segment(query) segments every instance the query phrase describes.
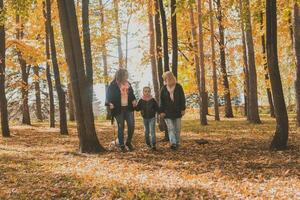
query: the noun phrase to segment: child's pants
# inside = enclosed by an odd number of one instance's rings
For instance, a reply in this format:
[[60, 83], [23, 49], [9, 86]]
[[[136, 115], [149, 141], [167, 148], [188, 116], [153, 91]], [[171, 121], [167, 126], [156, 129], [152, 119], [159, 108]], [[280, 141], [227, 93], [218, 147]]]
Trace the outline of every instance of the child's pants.
[[[154, 147], [156, 144], [156, 140], [155, 127], [156, 121], [155, 117], [150, 119], [143, 118], [144, 125], [145, 131], [145, 137], [146, 143], [149, 147], [150, 146]], [[150, 140], [150, 135], [151, 137], [151, 143]]]
[[169, 138], [171, 145], [179, 145], [180, 143], [180, 139], [181, 123], [181, 118], [173, 119], [168, 119], [166, 118], [165, 120], [168, 128]]

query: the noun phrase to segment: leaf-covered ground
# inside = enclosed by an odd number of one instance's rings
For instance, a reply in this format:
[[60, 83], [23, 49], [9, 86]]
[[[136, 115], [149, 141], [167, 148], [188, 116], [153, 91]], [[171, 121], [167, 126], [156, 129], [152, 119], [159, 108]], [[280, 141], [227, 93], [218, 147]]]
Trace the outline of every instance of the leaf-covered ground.
[[[101, 143], [109, 150], [105, 153], [94, 155], [81, 154], [77, 153], [78, 141], [75, 124], [69, 124], [70, 136], [59, 136], [59, 129], [49, 129], [46, 123], [38, 123], [33, 126], [12, 126], [12, 137], [8, 139], [0, 138], [0, 199], [281, 199], [300, 199], [300, 132], [296, 130], [294, 121], [291, 116], [289, 148], [287, 151], [272, 152], [268, 149], [275, 126], [275, 121], [267, 117], [263, 118], [263, 125], [251, 125], [242, 118], [237, 118], [218, 122], [210, 121], [209, 126], [203, 127], [199, 126], [199, 122], [191, 116], [185, 118], [183, 122], [182, 143], [181, 148], [175, 152], [170, 150], [168, 143], [158, 142], [158, 152], [153, 152], [147, 148], [144, 142], [143, 127], [138, 119], [134, 139], [134, 144], [137, 149], [133, 152], [121, 153], [111, 144], [115, 137], [113, 127], [107, 122], [97, 122], [97, 129]], [[195, 143], [195, 139], [206, 138], [210, 143], [202, 146]], [[159, 142], [163, 137], [163, 133], [157, 133]]]

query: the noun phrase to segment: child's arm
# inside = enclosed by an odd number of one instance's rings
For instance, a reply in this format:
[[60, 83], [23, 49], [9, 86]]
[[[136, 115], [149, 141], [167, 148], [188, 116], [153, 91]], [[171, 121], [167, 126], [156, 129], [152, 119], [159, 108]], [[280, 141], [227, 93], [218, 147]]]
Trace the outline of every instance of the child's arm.
[[181, 106], [181, 111], [185, 111], [186, 109], [186, 100], [185, 96], [184, 91], [181, 85], [180, 86], [180, 91], [181, 95], [180, 96], [181, 100], [180, 98]]
[[156, 113], [157, 112], [159, 111], [159, 107], [157, 102], [154, 98], [153, 101], [153, 107]]

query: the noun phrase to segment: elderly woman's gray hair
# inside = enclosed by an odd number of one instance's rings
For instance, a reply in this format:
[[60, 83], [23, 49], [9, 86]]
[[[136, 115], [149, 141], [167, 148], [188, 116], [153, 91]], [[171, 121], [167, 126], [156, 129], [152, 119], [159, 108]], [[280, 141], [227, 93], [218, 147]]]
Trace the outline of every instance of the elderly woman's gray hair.
[[126, 69], [120, 68], [122, 69], [118, 69], [115, 74], [115, 78], [116, 82], [120, 83], [121, 82], [126, 81], [128, 78], [128, 71]]

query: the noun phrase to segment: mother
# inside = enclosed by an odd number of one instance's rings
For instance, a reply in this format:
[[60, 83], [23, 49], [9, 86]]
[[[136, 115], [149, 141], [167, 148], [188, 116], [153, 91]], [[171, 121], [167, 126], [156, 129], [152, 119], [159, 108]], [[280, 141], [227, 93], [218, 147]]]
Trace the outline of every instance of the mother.
[[121, 151], [124, 152], [127, 150], [124, 144], [124, 132], [125, 120], [128, 128], [128, 134], [126, 142], [126, 145], [131, 152], [133, 149], [132, 143], [132, 139], [134, 131], [134, 109], [137, 104], [133, 89], [128, 81], [128, 71], [125, 69], [119, 69], [115, 75], [115, 79], [111, 83], [107, 91], [106, 104], [111, 110], [112, 116], [116, 119], [118, 126], [118, 139]]

